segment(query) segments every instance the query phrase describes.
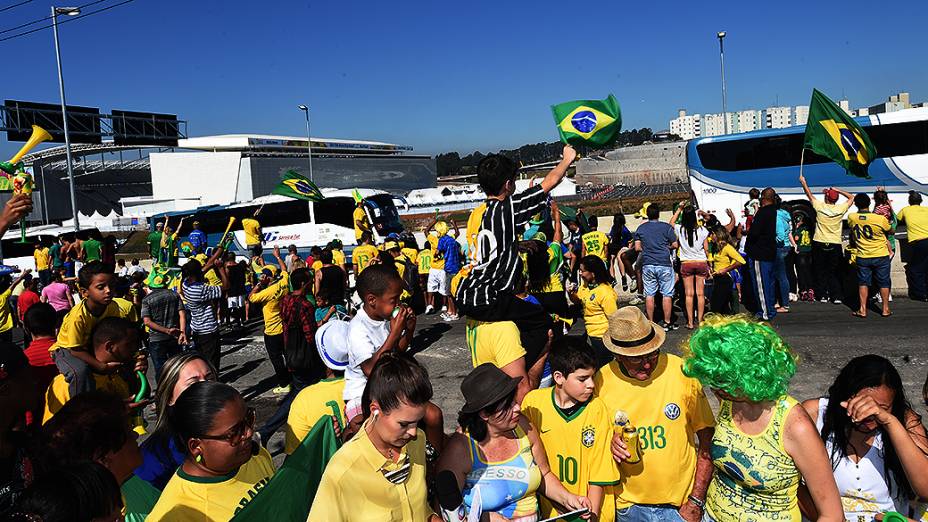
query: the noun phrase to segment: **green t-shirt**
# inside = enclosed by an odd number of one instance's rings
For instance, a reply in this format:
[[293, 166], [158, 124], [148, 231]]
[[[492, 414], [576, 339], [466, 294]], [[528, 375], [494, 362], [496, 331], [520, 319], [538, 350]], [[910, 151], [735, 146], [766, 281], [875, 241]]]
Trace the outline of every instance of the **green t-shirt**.
[[157, 257], [160, 252], [160, 248], [162, 237], [162, 232], [154, 231], [147, 236], [147, 240], [149, 244], [150, 252], [151, 257]]
[[49, 251], [49, 255], [51, 258], [53, 268], [59, 268], [63, 266], [63, 261], [61, 258], [61, 246], [59, 243], [55, 243], [50, 247]]
[[799, 252], [804, 253], [811, 252], [812, 248], [811, 244], [812, 236], [810, 227], [803, 225], [796, 228], [794, 232], [794, 238]]
[[85, 258], [87, 262], [101, 260], [101, 248], [102, 244], [98, 241], [93, 239], [84, 240], [82, 245], [85, 254]]

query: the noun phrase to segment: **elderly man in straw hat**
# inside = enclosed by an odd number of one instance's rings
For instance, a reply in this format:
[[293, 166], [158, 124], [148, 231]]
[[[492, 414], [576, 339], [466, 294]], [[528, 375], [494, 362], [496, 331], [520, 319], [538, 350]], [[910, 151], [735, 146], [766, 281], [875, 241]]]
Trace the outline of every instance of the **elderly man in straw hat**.
[[638, 308], [629, 306], [620, 309], [609, 316], [609, 329], [603, 340], [605, 347], [615, 355], [615, 360], [600, 369], [595, 376], [596, 393], [616, 415], [616, 420], [627, 419], [625, 431], [617, 426], [612, 445], [613, 458], [621, 465], [621, 484], [615, 487], [617, 521], [678, 520], [677, 515], [690, 522], [701, 519], [706, 492], [712, 476], [713, 468], [709, 451], [714, 431], [713, 414], [699, 381], [683, 375], [681, 357], [660, 351], [665, 339], [665, 330], [647, 319]]

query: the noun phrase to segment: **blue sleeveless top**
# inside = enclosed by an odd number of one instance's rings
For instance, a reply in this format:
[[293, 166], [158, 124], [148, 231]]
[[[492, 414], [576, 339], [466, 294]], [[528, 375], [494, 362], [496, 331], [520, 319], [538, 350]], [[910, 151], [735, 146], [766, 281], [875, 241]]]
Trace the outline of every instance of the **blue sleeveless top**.
[[531, 444], [521, 427], [516, 427], [514, 431], [519, 443], [519, 448], [516, 454], [507, 460], [496, 462], [487, 462], [482, 459], [476, 441], [467, 434], [471, 458], [473, 463], [471, 471], [467, 474], [463, 491], [464, 503], [469, 512], [475, 500], [475, 495], [479, 491], [480, 504], [483, 512], [494, 512], [509, 518], [516, 518], [534, 515], [538, 510], [538, 503], [535, 493], [541, 482], [541, 473], [533, 458]]

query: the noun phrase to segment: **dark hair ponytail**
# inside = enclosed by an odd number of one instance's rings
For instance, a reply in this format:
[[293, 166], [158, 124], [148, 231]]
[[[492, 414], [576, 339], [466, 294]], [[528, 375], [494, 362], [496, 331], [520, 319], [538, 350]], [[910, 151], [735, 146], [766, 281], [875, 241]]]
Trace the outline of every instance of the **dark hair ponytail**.
[[230, 385], [212, 381], [201, 381], [193, 384], [183, 392], [168, 411], [170, 426], [181, 441], [181, 447], [185, 448], [187, 440], [205, 435], [212, 429], [215, 416], [227, 406], [230, 402], [241, 398], [240, 393]]

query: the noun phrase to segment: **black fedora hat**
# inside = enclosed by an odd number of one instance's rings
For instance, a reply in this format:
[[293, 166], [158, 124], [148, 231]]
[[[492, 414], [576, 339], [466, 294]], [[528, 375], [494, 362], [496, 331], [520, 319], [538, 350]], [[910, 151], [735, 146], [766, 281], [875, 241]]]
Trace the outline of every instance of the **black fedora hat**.
[[491, 363], [484, 363], [473, 369], [465, 378], [459, 387], [466, 402], [460, 411], [464, 413], [475, 413], [501, 400], [514, 391], [523, 377], [511, 377]]

